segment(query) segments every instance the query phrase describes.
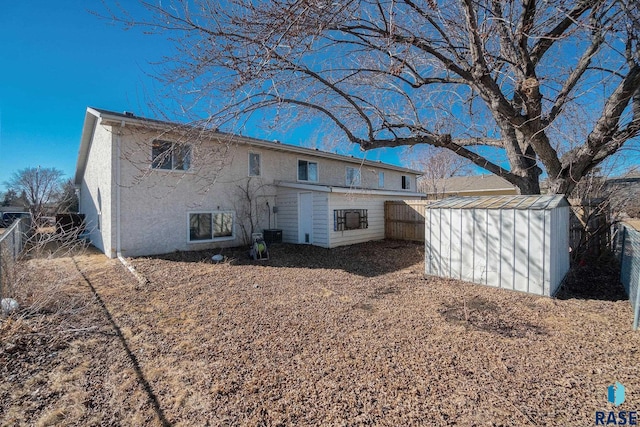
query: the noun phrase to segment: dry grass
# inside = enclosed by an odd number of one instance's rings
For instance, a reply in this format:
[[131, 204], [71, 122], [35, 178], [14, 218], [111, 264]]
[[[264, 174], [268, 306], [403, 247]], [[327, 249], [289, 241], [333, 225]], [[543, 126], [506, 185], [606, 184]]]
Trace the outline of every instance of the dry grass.
[[[162, 258], [137, 259], [132, 262], [150, 282], [143, 286], [118, 263], [97, 255], [75, 257], [58, 259], [31, 265], [38, 274], [63, 279], [72, 303], [67, 315], [48, 320], [46, 316], [4, 320], [0, 329], [3, 345], [0, 361], [4, 382], [0, 383], [0, 420], [8, 425], [397, 425], [523, 426], [528, 425], [593, 425], [595, 410], [609, 410], [605, 388], [616, 379], [627, 386], [627, 401], [617, 410], [636, 410], [640, 404], [640, 369], [637, 362], [637, 333], [630, 331], [631, 313], [628, 302], [585, 299], [556, 300], [450, 281], [423, 278], [423, 247], [399, 242], [380, 242], [333, 250], [283, 245], [272, 248], [269, 262], [249, 263], [242, 252], [225, 251], [230, 261], [214, 265], [208, 261], [213, 253], [178, 253]], [[79, 293], [86, 296], [81, 314], [78, 302]], [[6, 342], [18, 343], [7, 351]]]

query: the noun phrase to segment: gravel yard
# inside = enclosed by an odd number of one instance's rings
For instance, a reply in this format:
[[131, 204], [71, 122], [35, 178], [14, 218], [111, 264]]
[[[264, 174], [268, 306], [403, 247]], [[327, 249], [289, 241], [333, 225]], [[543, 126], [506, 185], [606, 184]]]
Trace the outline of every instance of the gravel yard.
[[[2, 321], [0, 357], [0, 420], [2, 425], [247, 425], [518, 426], [595, 425], [595, 412], [615, 409], [607, 402], [606, 387], [617, 380], [627, 387], [626, 402], [614, 410], [640, 410], [639, 332], [631, 331], [632, 314], [629, 303], [616, 291], [606, 291], [604, 300], [596, 298], [598, 282], [584, 284], [591, 294], [579, 299], [572, 298], [572, 289], [556, 300], [458, 282], [424, 277], [424, 247], [405, 242], [383, 241], [329, 250], [309, 246], [277, 245], [271, 249], [271, 261], [249, 262], [242, 251], [225, 251], [226, 262], [214, 265], [209, 258], [218, 251], [170, 254], [164, 257], [133, 259], [132, 264], [149, 281], [142, 285], [119, 262], [94, 254], [29, 263], [29, 280], [34, 283], [60, 281], [55, 300], [44, 303], [39, 311]], [[594, 278], [593, 274], [576, 275], [573, 286]]]

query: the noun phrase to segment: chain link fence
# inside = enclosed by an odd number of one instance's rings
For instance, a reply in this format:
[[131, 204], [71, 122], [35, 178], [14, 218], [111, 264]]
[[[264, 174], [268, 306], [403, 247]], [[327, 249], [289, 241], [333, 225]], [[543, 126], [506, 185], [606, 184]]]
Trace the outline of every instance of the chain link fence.
[[621, 268], [621, 274], [620, 279], [630, 300], [634, 314], [633, 326], [634, 330], [638, 329], [640, 318], [640, 232], [625, 224], [619, 224], [616, 231], [615, 251], [620, 260]]
[[16, 276], [16, 272], [15, 265], [25, 246], [31, 226], [30, 218], [19, 218], [7, 229], [0, 236], [0, 299], [13, 297], [14, 287]]

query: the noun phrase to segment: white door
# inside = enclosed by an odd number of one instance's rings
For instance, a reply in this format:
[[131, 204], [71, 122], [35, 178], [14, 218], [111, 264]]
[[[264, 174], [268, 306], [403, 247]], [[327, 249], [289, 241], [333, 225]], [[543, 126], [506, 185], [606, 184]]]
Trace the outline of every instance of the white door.
[[299, 236], [298, 241], [299, 243], [310, 244], [313, 242], [312, 229], [313, 231], [313, 193], [299, 193], [298, 208], [298, 226]]

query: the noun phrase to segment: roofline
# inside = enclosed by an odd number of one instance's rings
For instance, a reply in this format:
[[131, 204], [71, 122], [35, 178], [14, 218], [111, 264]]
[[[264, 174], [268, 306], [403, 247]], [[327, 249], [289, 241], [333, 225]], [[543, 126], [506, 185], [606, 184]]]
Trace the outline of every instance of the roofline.
[[374, 195], [391, 196], [414, 197], [424, 197], [425, 195], [421, 193], [405, 191], [380, 189], [360, 188], [345, 187], [316, 184], [298, 183], [282, 181], [276, 181], [274, 185], [282, 187], [289, 188], [330, 193], [349, 194], [359, 194]]
[[496, 191], [517, 190], [517, 187], [513, 186], [514, 187], [494, 188], [475, 189], [473, 190], [459, 189], [457, 190], [453, 189], [449, 190], [445, 189], [442, 191], [428, 192], [425, 194], [430, 195], [447, 194], [451, 193], [470, 192], [479, 192]]
[[89, 151], [91, 146], [92, 138], [96, 126], [100, 116], [98, 112], [90, 108], [87, 108], [83, 125], [77, 163], [76, 164], [76, 171], [74, 179], [74, 184], [77, 186], [81, 185], [84, 174], [86, 169], [86, 165]]
[[[302, 155], [313, 156], [352, 163], [364, 166], [374, 167], [421, 176], [423, 173], [419, 171], [378, 161], [367, 160], [360, 158], [332, 153], [310, 148], [270, 141], [213, 130], [204, 129], [211, 133], [210, 138], [226, 137], [248, 145], [272, 150], [297, 153]], [[151, 119], [109, 111], [88, 106], [81, 142], [81, 154], [78, 161], [82, 160], [86, 162], [86, 156], [88, 152], [81, 156], [84, 139], [91, 136], [86, 134], [87, 128], [87, 120], [92, 116], [100, 119], [102, 123], [112, 122], [119, 125], [127, 123], [133, 125], [155, 128], [159, 130], [167, 130], [194, 129], [193, 125]], [[76, 184], [78, 184], [79, 174], [79, 167], [76, 176]], [[81, 174], [85, 172], [83, 166]]]

